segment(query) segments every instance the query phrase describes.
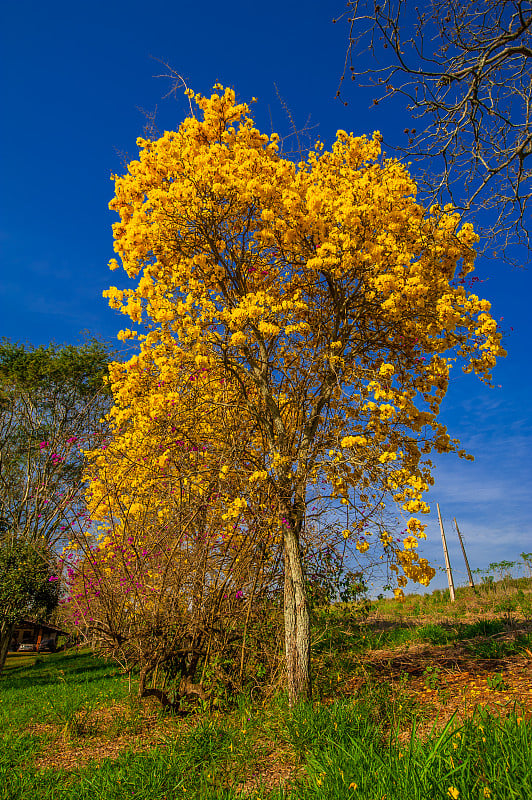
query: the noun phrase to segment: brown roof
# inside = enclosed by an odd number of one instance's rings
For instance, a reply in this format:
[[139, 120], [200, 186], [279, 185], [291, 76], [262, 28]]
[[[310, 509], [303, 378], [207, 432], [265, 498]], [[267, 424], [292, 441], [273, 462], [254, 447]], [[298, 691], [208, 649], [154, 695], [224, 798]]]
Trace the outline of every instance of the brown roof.
[[47, 630], [54, 631], [61, 634], [67, 634], [67, 632], [49, 623], [39, 622], [26, 618], [23, 618], [14, 628], [19, 628], [25, 625], [30, 625], [34, 627], [39, 627]]

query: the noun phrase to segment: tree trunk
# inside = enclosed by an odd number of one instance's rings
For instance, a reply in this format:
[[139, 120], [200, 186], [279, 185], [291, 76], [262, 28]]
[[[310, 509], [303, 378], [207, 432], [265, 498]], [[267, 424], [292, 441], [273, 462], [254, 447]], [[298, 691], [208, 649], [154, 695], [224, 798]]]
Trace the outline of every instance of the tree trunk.
[[15, 626], [12, 624], [3, 623], [0, 627], [0, 674], [2, 671], [6, 660], [9, 647]]
[[299, 702], [311, 699], [310, 648], [310, 621], [303, 574], [298, 538], [291, 524], [286, 526], [285, 539], [284, 619], [285, 623], [285, 646], [289, 703], [290, 707], [294, 708]]

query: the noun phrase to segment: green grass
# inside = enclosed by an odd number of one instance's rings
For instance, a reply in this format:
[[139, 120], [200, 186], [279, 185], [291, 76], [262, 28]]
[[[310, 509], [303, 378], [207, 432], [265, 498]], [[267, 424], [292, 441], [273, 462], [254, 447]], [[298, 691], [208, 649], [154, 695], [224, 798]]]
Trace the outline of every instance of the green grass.
[[[373, 650], [391, 648], [412, 643], [426, 643], [432, 645], [447, 645], [454, 642], [462, 642], [483, 637], [492, 637], [511, 628], [513, 624], [505, 619], [481, 619], [469, 624], [452, 619], [417, 624], [407, 617], [401, 621], [390, 623], [376, 622], [374, 616], [364, 623], [351, 617], [342, 618], [340, 608], [335, 612], [328, 609], [314, 611], [314, 626], [315, 630], [313, 652], [322, 655], [329, 653], [337, 658], [344, 652], [366, 653]], [[507, 654], [515, 653], [530, 644], [530, 636], [521, 636], [515, 643], [494, 641], [471, 646], [473, 651], [478, 647], [478, 658], [503, 657]]]
[[161, 800], [174, 797], [231, 798], [238, 796], [223, 784], [230, 786], [238, 769], [233, 757], [233, 751], [237, 751], [241, 759], [248, 755], [234, 728], [226, 729], [222, 723], [207, 720], [202, 722], [189, 734], [171, 739], [148, 753], [121, 752], [115, 760], [107, 759], [95, 766], [90, 764], [78, 770], [44, 770], [38, 774], [24, 765], [35, 750], [25, 740], [17, 741], [3, 753], [0, 763], [0, 781], [4, 800], [20, 800], [32, 798], [62, 800], [82, 800], [131, 798], [135, 800]]
[[89, 650], [53, 654], [32, 659], [25, 663], [14, 665], [9, 657], [6, 671], [0, 679], [0, 729], [4, 732], [14, 731], [33, 722], [45, 723], [57, 720], [67, 722], [75, 713], [75, 708], [80, 710], [84, 706], [107, 702], [125, 697], [127, 688], [115, 665], [95, 658]]
[[[532, 725], [513, 713], [502, 720], [478, 711], [464, 725], [453, 719], [442, 730], [435, 728], [419, 737], [414, 724], [404, 733], [408, 712], [401, 718], [393, 718], [388, 689], [375, 687], [354, 702], [338, 701], [329, 706], [302, 705], [290, 716], [282, 696], [268, 713], [249, 710], [243, 702], [234, 714], [214, 719], [204, 718], [184, 732], [167, 738], [162, 744], [147, 753], [121, 752], [117, 758], [71, 770], [46, 769], [35, 773], [31, 760], [46, 748], [46, 740], [26, 734], [4, 736], [0, 759], [0, 782], [3, 800], [165, 800], [183, 797], [235, 800], [239, 796], [238, 785], [244, 775], [250, 776], [257, 753], [257, 742], [265, 735], [281, 737], [285, 746], [290, 746], [302, 768], [291, 791], [269, 791], [257, 786], [248, 796], [265, 800], [298, 800], [358, 798], [362, 800], [445, 800], [451, 786], [459, 791], [459, 797], [473, 800], [490, 797], [496, 800], [526, 800], [532, 797]], [[97, 662], [91, 666], [97, 684], [102, 682], [102, 667]], [[76, 689], [86, 684], [73, 681]], [[86, 655], [79, 659], [87, 665]]]
[[[279, 691], [264, 703], [243, 695], [223, 711], [201, 711], [183, 720], [167, 717], [154, 705], [140, 704], [128, 696], [128, 681], [113, 664], [97, 658], [85, 649], [40, 656], [11, 656], [0, 680], [0, 793], [2, 800], [168, 800], [179, 798], [233, 800], [243, 797], [265, 800], [344, 800], [448, 800], [451, 786], [459, 792], [459, 799], [532, 800], [532, 720], [517, 708], [500, 717], [473, 708], [469, 719], [435, 723], [432, 707], [410, 696], [405, 686], [393, 687], [362, 661], [372, 650], [419, 643], [440, 647], [461, 643], [475, 659], [518, 654], [531, 643], [529, 634], [508, 642], [496, 638], [509, 629], [506, 619], [483, 619], [465, 624], [451, 618], [429, 620], [362, 620], [345, 607], [316, 613], [313, 626], [316, 701], [290, 713], [284, 693]], [[348, 700], [338, 695], [345, 681], [358, 674], [365, 679]], [[268, 777], [286, 769], [290, 774], [290, 789], [273, 789]], [[64, 750], [79, 759], [91, 752], [97, 760], [74, 762], [67, 769], [57, 757]], [[426, 686], [437, 685], [441, 677], [437, 666], [422, 672]], [[504, 690], [502, 673], [491, 676], [494, 691]], [[99, 758], [100, 745], [110, 745], [114, 757]], [[149, 730], [160, 730], [159, 741], [149, 739]], [[50, 768], [47, 757], [57, 762]]]
[[505, 719], [497, 719], [485, 713], [478, 712], [463, 725], [450, 721], [443, 730], [433, 729], [427, 738], [419, 739], [414, 728], [405, 741], [400, 741], [397, 730], [387, 731], [375, 724], [370, 707], [361, 704], [338, 703], [328, 708], [315, 709], [309, 706], [298, 709], [289, 725], [295, 748], [305, 763], [308, 777], [297, 796], [302, 799], [338, 800], [349, 797], [367, 800], [386, 797], [392, 800], [448, 800], [450, 787], [458, 790], [460, 798], [472, 799], [488, 797], [498, 800], [525, 800], [532, 797], [532, 728], [513, 714]]
[[[204, 714], [146, 752], [138, 753], [127, 747], [114, 758], [72, 769], [34, 769], [35, 759], [44, 760], [54, 739], [74, 748], [90, 748], [98, 728], [98, 710], [108, 708], [111, 703], [120, 703], [133, 714], [140, 709], [135, 702], [127, 702], [127, 679], [118, 674], [114, 665], [98, 659], [86, 652], [55, 654], [44, 663], [11, 669], [0, 678], [0, 781], [2, 800], [69, 800], [129, 798], [140, 800], [154, 800], [185, 796], [199, 798], [232, 798], [238, 796], [232, 788], [252, 771], [253, 762], [261, 752], [254, 741], [255, 727], [250, 711], [244, 703], [231, 714], [213, 719]], [[132, 714], [119, 715], [108, 734], [125, 734]], [[51, 725], [53, 733], [29, 732], [28, 725]], [[139, 714], [136, 733], [142, 733], [143, 721]], [[166, 721], [162, 711], [159, 719]], [[275, 730], [277, 715], [272, 723]]]
[[393, 599], [383, 598], [373, 604], [373, 612], [379, 612], [390, 619], [417, 621], [424, 617], [444, 616], [449, 620], [459, 621], [468, 615], [484, 615], [506, 613], [507, 620], [516, 617], [531, 619], [532, 613], [532, 577], [507, 578], [496, 580], [492, 575], [489, 578], [477, 583], [476, 591], [469, 587], [457, 587], [455, 592], [456, 598], [455, 603], [450, 602], [449, 590], [437, 590], [423, 595], [415, 594], [406, 595], [405, 599], [400, 603]]

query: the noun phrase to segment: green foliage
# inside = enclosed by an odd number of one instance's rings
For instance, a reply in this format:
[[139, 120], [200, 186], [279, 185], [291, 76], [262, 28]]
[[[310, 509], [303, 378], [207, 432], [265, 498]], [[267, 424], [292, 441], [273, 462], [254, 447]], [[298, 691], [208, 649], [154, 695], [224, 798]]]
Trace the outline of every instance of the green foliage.
[[333, 547], [327, 547], [315, 553], [308, 571], [307, 591], [311, 607], [324, 606], [336, 601], [345, 602], [354, 602], [359, 601], [366, 597], [368, 589], [363, 572], [346, 569], [344, 563], [344, 554]]
[[512, 569], [516, 567], [517, 562], [514, 562], [506, 560], [503, 560], [499, 562], [493, 562], [489, 564], [489, 569], [494, 572], [498, 574], [500, 580], [503, 580], [505, 578], [511, 578], [511, 573]]
[[[104, 382], [110, 355], [108, 348], [96, 340], [77, 346], [72, 345], [40, 347], [36, 348], [3, 339], [0, 343], [0, 395], [2, 399], [1, 412], [0, 442], [3, 458], [3, 478], [8, 480], [11, 476], [10, 471], [18, 468], [26, 471], [32, 468], [32, 462], [40, 455], [40, 442], [48, 440], [54, 444], [58, 444], [58, 435], [67, 438], [71, 427], [79, 427], [79, 418], [87, 415], [86, 410], [97, 395], [110, 395], [110, 391]], [[76, 450], [71, 448], [67, 466], [71, 469], [81, 463], [81, 458], [71, 458]], [[98, 408], [98, 416], [102, 415], [104, 409]], [[49, 454], [45, 452], [41, 456], [45, 457]]]
[[109, 360], [109, 348], [95, 338], [82, 345], [70, 345], [58, 346], [54, 344], [36, 347], [12, 342], [5, 338], [0, 341], [0, 386], [5, 392], [8, 387], [31, 393], [33, 397], [48, 396], [53, 389], [64, 392], [66, 388], [74, 388], [79, 397], [89, 397], [103, 388]]
[[39, 543], [9, 536], [0, 539], [0, 625], [7, 627], [17, 623], [25, 616], [44, 618], [59, 604], [59, 581], [49, 579], [55, 576], [55, 567], [53, 557], [43, 542]]
[[512, 596], [506, 596], [499, 601], [495, 604], [494, 609], [497, 612], [504, 612], [507, 623], [511, 623], [513, 613], [517, 610], [518, 606], [518, 602], [516, 598]]
[[34, 770], [32, 759], [49, 753], [51, 743], [49, 731], [44, 737], [19, 733], [31, 722], [58, 724], [59, 740], [74, 737], [88, 746], [98, 727], [98, 711], [118, 702], [125, 715], [119, 710], [113, 715], [117, 722], [116, 734], [146, 732], [146, 718], [139, 715], [139, 707], [135, 700], [127, 701], [127, 681], [112, 664], [82, 652], [46, 656], [46, 667], [18, 668], [0, 679], [0, 781], [2, 800], [28, 800], [37, 796], [40, 800], [121, 800], [125, 797], [135, 800], [161, 800], [172, 797], [217, 798], [238, 798], [238, 792], [231, 789], [238, 783], [238, 776], [249, 772], [246, 763], [252, 763], [256, 755], [252, 738], [253, 724], [245, 704], [234, 717], [214, 718], [211, 713], [183, 727], [172, 736], [166, 734], [157, 745], [138, 753], [125, 749], [112, 759], [106, 759], [95, 769], [92, 763], [69, 770], [57, 769]]
[[[407, 595], [402, 602], [382, 597], [375, 601], [373, 606], [376, 613], [383, 613], [391, 618], [404, 621], [418, 622], [419, 617], [424, 617], [426, 622], [440, 622], [444, 619], [444, 626], [448, 632], [453, 628], [460, 628], [459, 638], [467, 638], [466, 630], [462, 622], [464, 616], [476, 616], [480, 618], [487, 616], [504, 615], [504, 620], [491, 621], [502, 628], [486, 631], [485, 635], [490, 635], [509, 625], [513, 625], [519, 622], [521, 615], [528, 619], [532, 618], [532, 576], [519, 575], [519, 571], [526, 571], [526, 559], [522, 559], [524, 563], [517, 563], [511, 576], [506, 575], [500, 580], [483, 570], [476, 570], [477, 574], [481, 574], [481, 579], [476, 581], [476, 588], [466, 586], [456, 587], [456, 601], [451, 604], [448, 591], [437, 590], [423, 595]], [[473, 636], [482, 635], [480, 628]], [[428, 638], [434, 644], [439, 643], [433, 638]], [[492, 624], [484, 620], [480, 624]]]
[[433, 645], [442, 645], [446, 644], [454, 638], [452, 632], [437, 624], [427, 624], [427, 625], [420, 627], [417, 632], [418, 635], [421, 640], [430, 642]]
[[428, 688], [433, 689], [437, 688], [439, 684], [441, 671], [441, 667], [429, 665], [425, 669], [423, 673], [425, 683]]
[[532, 553], [521, 552], [520, 554], [523, 564], [523, 565], [526, 570], [529, 577], [532, 577]]
[[311, 607], [315, 609], [328, 607], [336, 603], [356, 604], [360, 605], [368, 603], [367, 599], [368, 587], [363, 571], [346, 569], [344, 554], [340, 548], [329, 546], [315, 551], [309, 562], [307, 585], [307, 591]]
[[499, 619], [492, 620], [480, 620], [474, 623], [460, 626], [460, 639], [471, 639], [480, 636], [492, 636], [502, 632], [504, 629], [504, 625]]
[[50, 696], [48, 704], [54, 717], [58, 719], [62, 726], [62, 736], [65, 740], [71, 737], [81, 736], [91, 731], [90, 716], [97, 702], [95, 698], [87, 699], [87, 692], [72, 692], [71, 687], [67, 685], [64, 674], [59, 674], [58, 679], [61, 694], [55, 700]]
[[[76, 648], [65, 653], [47, 654], [40, 663], [30, 659], [25, 659], [13, 668], [7, 667], [0, 677], [0, 729], [6, 737], [15, 736], [17, 730], [25, 728], [31, 721], [51, 722], [63, 719], [69, 714], [69, 708], [79, 703], [95, 706], [102, 704], [107, 707], [112, 701], [125, 699], [127, 692], [127, 682], [112, 663], [96, 658], [93, 654]], [[57, 712], [53, 710], [50, 703], [57, 707]]]
[[486, 680], [488, 687], [494, 690], [499, 691], [505, 691], [509, 689], [508, 684], [504, 680], [502, 673], [495, 673], [492, 675], [488, 675]]
[[480, 659], [501, 659], [522, 652], [530, 643], [530, 635], [523, 635], [516, 637], [515, 641], [500, 641], [493, 639], [468, 643], [467, 648], [473, 657]]

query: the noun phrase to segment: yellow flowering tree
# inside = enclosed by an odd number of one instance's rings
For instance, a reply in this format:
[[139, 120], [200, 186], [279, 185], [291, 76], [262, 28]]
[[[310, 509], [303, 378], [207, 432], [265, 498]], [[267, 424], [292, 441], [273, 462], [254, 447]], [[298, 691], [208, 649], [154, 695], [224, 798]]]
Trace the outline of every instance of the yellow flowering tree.
[[[115, 176], [115, 196], [109, 206], [121, 216], [114, 226], [115, 250], [126, 273], [139, 281], [135, 289], [110, 288], [105, 294], [111, 305], [144, 329], [122, 331], [122, 339], [137, 339], [141, 352], [115, 378], [112, 391], [125, 409], [133, 396], [130, 381], [145, 380], [150, 384], [141, 401], [146, 419], [167, 405], [178, 372], [198, 386], [198, 396], [217, 412], [209, 419], [200, 414], [197, 435], [212, 448], [210, 461], [249, 431], [245, 452], [226, 466], [234, 491], [220, 522], [226, 522], [256, 497], [284, 554], [285, 651], [290, 703], [310, 695], [309, 619], [301, 541], [312, 484], [328, 487], [331, 501], [349, 507], [351, 522], [343, 535], [362, 553], [371, 546], [363, 522], [389, 498], [397, 502], [408, 517], [402, 547], [382, 528], [378, 542], [393, 561], [399, 592], [409, 578], [427, 584], [434, 572], [415, 550], [425, 526], [413, 514], [429, 510], [421, 498], [431, 481], [430, 451], [464, 453], [437, 417], [455, 360], [488, 382], [497, 356], [505, 355], [489, 303], [466, 291], [459, 279], [473, 271], [475, 235], [470, 225], [461, 226], [451, 207], [423, 209], [416, 201], [416, 186], [403, 164], [383, 157], [378, 133], [369, 139], [339, 131], [330, 151], [319, 142], [300, 164], [282, 156], [278, 135], [265, 136], [258, 131], [246, 103], [237, 103], [234, 91], [216, 84], [211, 98], [187, 92], [198, 111], [157, 140], [138, 139], [140, 153], [122, 177]], [[144, 358], [157, 369], [142, 373]]]

